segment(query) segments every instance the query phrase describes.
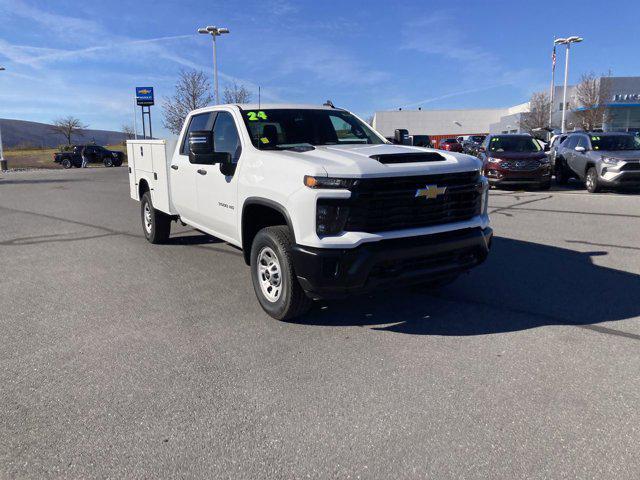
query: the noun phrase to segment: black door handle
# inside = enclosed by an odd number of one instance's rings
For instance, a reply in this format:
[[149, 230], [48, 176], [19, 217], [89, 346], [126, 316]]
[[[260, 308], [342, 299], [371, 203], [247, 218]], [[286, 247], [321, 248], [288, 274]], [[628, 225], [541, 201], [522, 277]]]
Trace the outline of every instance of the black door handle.
[[198, 168], [197, 173], [201, 175], [206, 175], [207, 173], [207, 171], [203, 169], [199, 169]]
[[178, 170], [179, 166], [178, 168], [178, 165], [171, 165], [171, 168], [175, 170]]

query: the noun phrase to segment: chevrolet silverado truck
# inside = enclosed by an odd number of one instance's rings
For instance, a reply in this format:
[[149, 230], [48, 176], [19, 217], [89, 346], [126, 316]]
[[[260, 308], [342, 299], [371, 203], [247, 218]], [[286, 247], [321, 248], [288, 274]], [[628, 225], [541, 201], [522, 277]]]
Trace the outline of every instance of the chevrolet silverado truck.
[[83, 157], [89, 163], [101, 163], [106, 167], [117, 167], [121, 166], [124, 160], [124, 153], [119, 151], [113, 151], [109, 150], [104, 147], [96, 145], [75, 145], [68, 151], [54, 153], [54, 162], [60, 164], [63, 168], [68, 169], [72, 167], [80, 168], [83, 163]]
[[173, 221], [179, 221], [242, 249], [260, 306], [273, 318], [285, 320], [303, 314], [315, 301], [410, 284], [443, 285], [486, 260], [493, 236], [487, 213], [488, 182], [481, 173], [482, 165], [478, 159], [467, 155], [409, 146], [392, 145], [351, 112], [330, 106], [262, 105], [243, 104], [209, 107], [189, 113], [176, 144], [163, 140], [128, 140], [130, 197], [140, 202], [142, 227], [146, 239], [153, 244], [167, 241]]

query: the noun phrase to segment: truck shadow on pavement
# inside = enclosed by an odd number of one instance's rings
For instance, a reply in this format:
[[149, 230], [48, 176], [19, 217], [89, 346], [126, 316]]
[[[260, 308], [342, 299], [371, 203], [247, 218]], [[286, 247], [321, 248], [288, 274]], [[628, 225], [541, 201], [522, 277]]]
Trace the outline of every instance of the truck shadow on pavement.
[[328, 302], [293, 322], [309, 325], [338, 326], [361, 326], [378, 330], [417, 335], [468, 336], [511, 332], [551, 325], [572, 325], [603, 333], [622, 336], [640, 340], [640, 335], [598, 325], [598, 323], [632, 318], [640, 315], [640, 304], [637, 295], [640, 290], [640, 275], [596, 265], [593, 260], [596, 256], [608, 255], [603, 251], [582, 252], [499, 237], [494, 239], [493, 250], [485, 264], [446, 287], [438, 290], [416, 287], [380, 292], [375, 295]]

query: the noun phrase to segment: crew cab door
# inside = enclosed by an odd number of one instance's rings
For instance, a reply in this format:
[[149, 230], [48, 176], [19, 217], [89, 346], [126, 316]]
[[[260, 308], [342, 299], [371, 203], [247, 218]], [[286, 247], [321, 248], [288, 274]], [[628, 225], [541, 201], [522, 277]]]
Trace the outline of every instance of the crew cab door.
[[208, 112], [192, 116], [182, 138], [182, 142], [176, 151], [170, 165], [169, 173], [170, 177], [170, 187], [172, 203], [175, 209], [184, 221], [191, 223], [198, 223], [198, 199], [196, 182], [197, 170], [201, 167], [196, 164], [192, 164], [189, 159], [189, 153], [188, 134], [192, 131], [211, 130], [215, 120], [216, 112]]
[[[219, 164], [198, 166], [196, 180], [198, 196], [198, 223], [215, 235], [226, 240], [238, 241], [237, 217], [237, 176], [235, 172], [230, 175], [223, 175]], [[218, 111], [213, 128], [213, 146], [215, 152], [225, 152], [230, 154], [233, 162], [237, 166], [242, 151], [241, 142], [233, 115], [226, 111]]]

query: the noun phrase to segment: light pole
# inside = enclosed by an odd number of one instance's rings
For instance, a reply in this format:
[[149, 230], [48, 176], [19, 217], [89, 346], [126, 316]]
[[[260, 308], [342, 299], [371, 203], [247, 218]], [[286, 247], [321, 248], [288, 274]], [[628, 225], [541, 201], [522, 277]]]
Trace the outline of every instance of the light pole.
[[564, 80], [563, 95], [562, 111], [561, 132], [566, 134], [566, 108], [567, 110], [566, 98], [568, 78], [569, 57], [570, 53], [570, 45], [573, 43], [578, 43], [583, 41], [583, 37], [574, 36], [566, 38], [560, 38], [555, 40], [553, 44], [562, 44], [566, 45], [565, 68]]
[[[1, 124], [0, 127], [0, 171], [6, 171], [8, 168], [7, 161], [3, 156], [2, 136], [1, 133]], [[0, 66], [0, 71], [2, 71], [6, 70], [4, 66]]]
[[200, 28], [196, 31], [201, 34], [211, 35], [213, 39], [213, 55], [214, 77], [214, 92], [215, 100], [216, 104], [219, 104], [219, 92], [218, 81], [217, 60], [216, 41], [216, 37], [225, 34], [229, 34], [229, 29], [220, 27], [212, 26], [208, 26], [206, 27]]

